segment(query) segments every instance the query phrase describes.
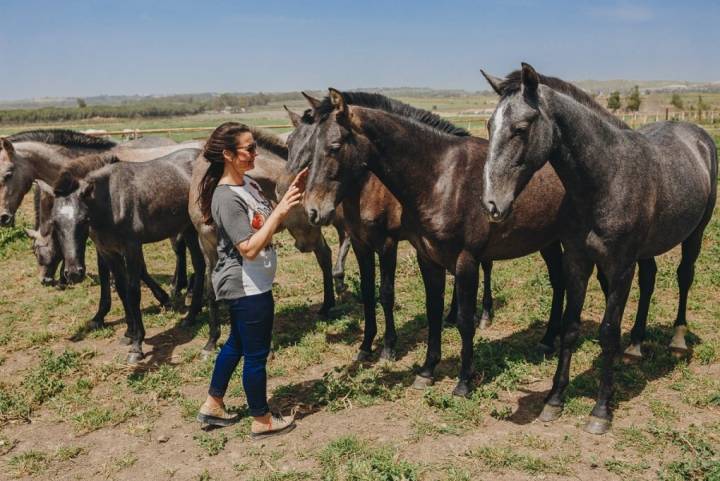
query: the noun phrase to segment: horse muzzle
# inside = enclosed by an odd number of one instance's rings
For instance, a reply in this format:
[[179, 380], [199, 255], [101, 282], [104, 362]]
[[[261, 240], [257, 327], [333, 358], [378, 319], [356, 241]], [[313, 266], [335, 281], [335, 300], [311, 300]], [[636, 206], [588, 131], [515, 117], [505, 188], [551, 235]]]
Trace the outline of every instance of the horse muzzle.
[[8, 212], [3, 212], [5, 213], [0, 214], [0, 226], [6, 227], [10, 227], [14, 226], [15, 216], [12, 214]]

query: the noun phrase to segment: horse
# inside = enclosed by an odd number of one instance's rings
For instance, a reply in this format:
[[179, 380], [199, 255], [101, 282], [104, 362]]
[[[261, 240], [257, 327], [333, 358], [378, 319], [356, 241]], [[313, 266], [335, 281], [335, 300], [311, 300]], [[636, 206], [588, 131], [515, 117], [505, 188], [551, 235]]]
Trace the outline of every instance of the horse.
[[[341, 247], [335, 270], [332, 265], [332, 253], [319, 227], [310, 225], [302, 208], [298, 207], [293, 209], [283, 223], [295, 240], [295, 247], [301, 252], [313, 252], [323, 275], [323, 303], [319, 312], [321, 316], [327, 316], [334, 305], [333, 282], [342, 290], [338, 283], [344, 283], [344, 261], [349, 244], [342, 219], [337, 219], [335, 223]], [[189, 215], [198, 234], [199, 242], [206, 265], [205, 291], [208, 304], [211, 341], [203, 348], [203, 357], [213, 352], [220, 333], [217, 304], [211, 282], [211, 274], [217, 262], [217, 235], [215, 226], [206, 224], [200, 211], [198, 200], [200, 184], [209, 164], [200, 153], [193, 166], [188, 203]], [[265, 195], [274, 203], [278, 202], [277, 189], [278, 184], [289, 184], [292, 180], [285, 167], [288, 154], [286, 143], [277, 136], [263, 130], [251, 127], [251, 131], [258, 146], [258, 154], [254, 162], [255, 166], [247, 174], [259, 183]]]
[[427, 112], [377, 94], [365, 94], [375, 100], [372, 107], [355, 105], [347, 100], [352, 94], [330, 89], [329, 94], [316, 109], [316, 139], [308, 145], [309, 171], [305, 196], [305, 208], [312, 223], [327, 223], [349, 188], [368, 170], [374, 173], [402, 205], [402, 222], [417, 253], [426, 293], [426, 305], [429, 328], [426, 359], [415, 380], [414, 387], [421, 388], [432, 384], [434, 370], [440, 359], [444, 284], [446, 270], [455, 275], [458, 305], [458, 327], [462, 340], [460, 377], [452, 393], [466, 397], [471, 390], [474, 324], [480, 262], [520, 257], [540, 250], [547, 264], [553, 289], [553, 300], [549, 331], [558, 332], [562, 304], [561, 247], [558, 240], [563, 208], [564, 192], [557, 176], [550, 167], [539, 172], [531, 182], [529, 190], [521, 199], [511, 222], [501, 225], [491, 224], [481, 203], [468, 201], [477, 195], [477, 183], [481, 182], [488, 141], [479, 138], [449, 134], [437, 125], [443, 120]]
[[[402, 224], [402, 208], [399, 202], [374, 174], [367, 172], [348, 191], [335, 212], [342, 212], [352, 240], [352, 244], [359, 267], [361, 291], [365, 323], [363, 340], [356, 356], [357, 361], [367, 361], [371, 359], [373, 342], [377, 333], [375, 290], [375, 263], [374, 254], [378, 255], [380, 271], [380, 301], [384, 314], [386, 326], [380, 359], [395, 360], [397, 337], [394, 320], [394, 293], [397, 247], [400, 240], [407, 240], [408, 236]], [[291, 162], [287, 163], [291, 173], [299, 173], [308, 157], [304, 152], [313, 140], [315, 117], [312, 110], [322, 102], [302, 92], [312, 107], [300, 115], [285, 107], [294, 129], [288, 139], [288, 146]], [[483, 261], [485, 277], [482, 315], [480, 321], [481, 329], [488, 325], [492, 316], [492, 301], [490, 277], [492, 263]], [[456, 324], [457, 306], [454, 290], [452, 306], [445, 321], [447, 325]], [[453, 135], [468, 136], [468, 132], [449, 123], [443, 123], [443, 128]], [[362, 104], [364, 97], [356, 92], [349, 101]]]
[[[195, 231], [188, 216], [187, 203], [192, 165], [200, 150], [191, 148], [180, 150], [149, 162], [126, 162], [112, 161], [79, 179], [71, 174], [60, 175], [55, 185], [55, 200], [52, 213], [55, 231], [62, 249], [69, 281], [80, 279], [84, 270], [84, 254], [87, 237], [91, 234], [101, 260], [99, 276], [106, 281], [111, 271], [125, 311], [130, 343], [128, 362], [135, 363], [143, 358], [142, 345], [145, 333], [140, 310], [140, 281], [143, 275], [142, 244], [154, 242], [182, 234], [190, 251], [193, 266], [197, 279], [203, 279], [205, 266]], [[184, 324], [191, 323], [201, 308], [203, 284], [195, 281], [190, 309]], [[109, 308], [109, 283], [104, 281], [98, 313], [94, 319], [102, 318]]]
[[563, 329], [556, 373], [540, 419], [551, 422], [562, 414], [564, 391], [568, 384], [572, 351], [579, 334], [580, 318], [590, 274], [597, 264], [607, 304], [599, 331], [602, 350], [602, 371], [598, 396], [584, 429], [592, 434], [604, 434], [610, 429], [612, 420], [613, 362], [619, 350], [620, 326], [637, 262], [641, 265], [652, 262], [650, 270], [654, 281], [654, 257], [682, 244], [682, 258], [677, 271], [680, 299], [670, 349], [680, 353], [688, 351], [685, 341], [687, 296], [694, 277], [694, 264], [700, 252], [704, 230], [711, 218], [716, 201], [718, 167], [717, 148], [711, 136], [697, 125], [681, 122], [659, 122], [642, 127], [636, 131], [624, 128], [568, 93], [571, 89], [565, 81], [540, 76], [531, 65], [523, 63], [522, 68], [503, 79], [487, 78], [501, 98], [489, 122], [490, 144], [484, 179], [482, 200], [494, 225], [505, 225], [530, 189], [535, 175], [552, 164], [567, 193], [567, 220], [560, 235], [565, 249], [563, 267], [567, 288], [567, 303], [563, 316]]

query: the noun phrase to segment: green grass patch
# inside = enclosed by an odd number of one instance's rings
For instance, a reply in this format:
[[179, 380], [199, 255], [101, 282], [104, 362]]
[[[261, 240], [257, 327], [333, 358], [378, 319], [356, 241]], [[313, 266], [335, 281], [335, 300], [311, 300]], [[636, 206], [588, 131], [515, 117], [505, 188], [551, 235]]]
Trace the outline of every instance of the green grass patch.
[[394, 449], [388, 446], [374, 446], [368, 441], [363, 440], [351, 434], [333, 441], [320, 451], [317, 457], [322, 468], [322, 481], [414, 481], [419, 479], [419, 468], [413, 464], [398, 458], [397, 453]]
[[203, 449], [209, 456], [214, 456], [220, 453], [225, 447], [228, 440], [227, 435], [223, 432], [216, 434], [212, 434], [208, 432], [204, 432], [193, 436], [193, 438], [199, 447]]
[[141, 394], [152, 393], [156, 399], [173, 399], [180, 396], [179, 389], [182, 384], [182, 379], [178, 370], [174, 367], [167, 364], [163, 364], [155, 371], [143, 371], [130, 374], [127, 379], [128, 385], [134, 392]]
[[368, 368], [360, 366], [349, 368], [338, 368], [324, 375], [322, 380], [315, 384], [312, 396], [316, 404], [325, 405], [331, 412], [352, 407], [353, 405], [364, 406], [372, 405], [382, 401], [393, 401], [403, 396], [405, 387], [393, 378], [393, 373], [383, 366]]
[[536, 456], [521, 452], [517, 448], [509, 446], [500, 447], [486, 446], [468, 452], [466, 456], [481, 462], [485, 469], [492, 471], [502, 471], [508, 469], [523, 472], [532, 475], [569, 475], [573, 474], [572, 466], [578, 458], [572, 455]]

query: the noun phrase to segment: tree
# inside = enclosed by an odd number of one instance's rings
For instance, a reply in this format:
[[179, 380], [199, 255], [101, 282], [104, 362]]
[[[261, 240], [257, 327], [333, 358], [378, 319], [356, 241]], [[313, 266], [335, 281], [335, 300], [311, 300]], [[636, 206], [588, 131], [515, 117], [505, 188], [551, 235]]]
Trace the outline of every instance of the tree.
[[704, 102], [701, 95], [698, 96], [697, 110], [700, 111], [705, 111], [709, 110], [710, 106]]
[[671, 101], [671, 105], [680, 110], [684, 110], [684, 105], [683, 101], [681, 97], [678, 93], [674, 93], [672, 96]]
[[610, 95], [607, 102], [607, 108], [613, 111], [615, 111], [621, 107], [620, 95], [619, 91], [613, 91]]
[[626, 106], [627, 110], [636, 112], [639, 111], [641, 103], [639, 88], [637, 85], [631, 91], [630, 95], [626, 98]]
[[79, 108], [83, 109], [87, 107], [86, 101], [85, 100], [81, 98], [77, 98], [76, 100]]

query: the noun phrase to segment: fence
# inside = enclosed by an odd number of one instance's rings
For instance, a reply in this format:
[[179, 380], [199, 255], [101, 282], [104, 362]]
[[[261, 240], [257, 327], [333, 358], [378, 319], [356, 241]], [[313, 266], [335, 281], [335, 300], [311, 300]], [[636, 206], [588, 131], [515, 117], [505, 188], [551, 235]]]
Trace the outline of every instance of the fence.
[[[651, 112], [619, 113], [615, 115], [634, 128], [650, 123], [665, 120], [676, 120], [694, 122], [699, 124], [712, 133], [720, 132], [720, 111], [690, 111], [670, 112], [667, 108], [665, 112]], [[88, 135], [101, 136], [122, 136], [126, 138], [136, 138], [145, 134], [164, 134], [202, 132], [210, 132], [216, 128], [212, 127], [190, 127], [146, 129], [124, 129], [120, 131], [87, 131]], [[491, 114], [482, 115], [457, 115], [443, 116], [448, 120], [460, 126], [466, 127], [472, 134], [481, 134], [486, 133], [486, 124]], [[267, 129], [292, 129], [292, 124], [275, 124], [258, 126]]]

